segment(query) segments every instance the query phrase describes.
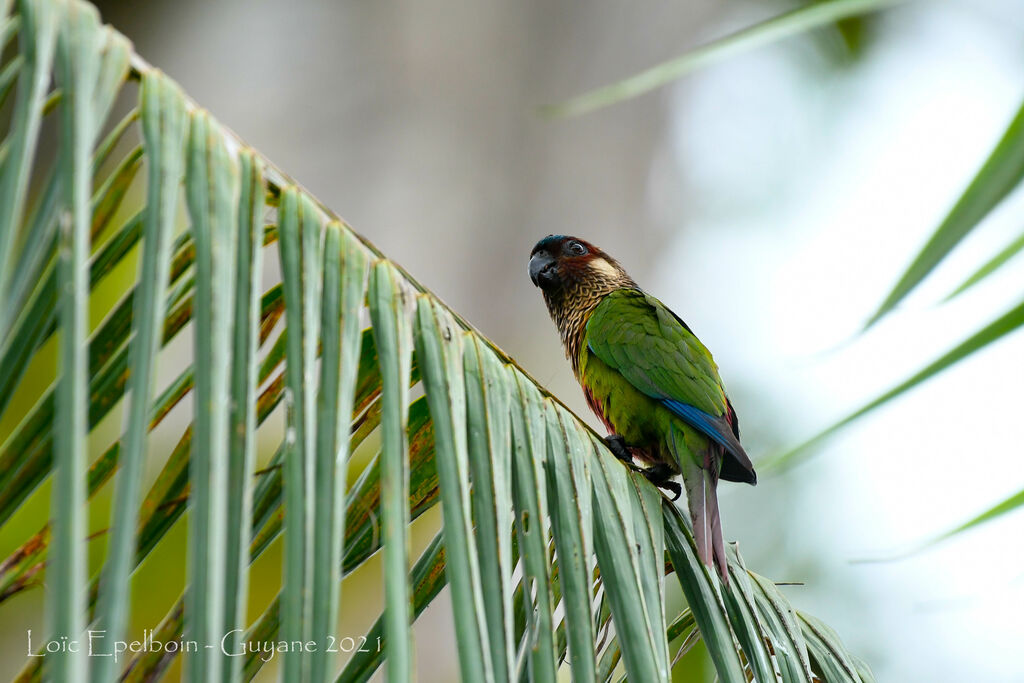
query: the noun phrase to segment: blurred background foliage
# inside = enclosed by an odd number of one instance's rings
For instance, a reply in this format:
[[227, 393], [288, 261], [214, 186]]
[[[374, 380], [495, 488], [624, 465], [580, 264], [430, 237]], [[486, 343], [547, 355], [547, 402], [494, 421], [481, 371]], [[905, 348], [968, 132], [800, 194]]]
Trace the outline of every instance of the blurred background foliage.
[[[753, 454], [777, 462], [796, 444], [875, 399], [1020, 303], [1020, 194], [1014, 180], [969, 226], [977, 225], [893, 313], [860, 332], [934, 233], [1008, 130], [1024, 94], [1024, 11], [1012, 0], [914, 2], [863, 18], [851, 18], [732, 59], [655, 92], [576, 119], [549, 120], [535, 115], [538, 107], [634, 73], [792, 8], [773, 3], [692, 1], [624, 6], [613, 2], [520, 3], [251, 3], [225, 2], [98, 3], [103, 16], [210, 111], [296, 178], [518, 360], [581, 415], [587, 414], [540, 301], [524, 274], [532, 242], [550, 232], [578, 233], [614, 253], [640, 282], [680, 313], [717, 355]], [[941, 534], [1021, 490], [1019, 392], [1024, 376], [1017, 339], [986, 347], [847, 429], [813, 452], [823, 455], [745, 491], [722, 486], [727, 537], [738, 539], [748, 562], [776, 579], [804, 582], [787, 595], [835, 627], [883, 680], [1014, 680], [1022, 590], [1019, 515], [1010, 516], [897, 564], [853, 564], [852, 560], [891, 554]], [[135, 596], [132, 623], [138, 630], [158, 622], [183, 585], [184, 528], [143, 565], [136, 585], [167, 585]], [[450, 680], [457, 670], [445, 601], [438, 601], [415, 625], [420, 680]], [[24, 615], [41, 615], [42, 592], [28, 591], [7, 602], [0, 625], [1, 674], [14, 674], [24, 661]], [[380, 609], [376, 558], [345, 581], [347, 628], [362, 634]], [[9, 553], [49, 509], [46, 484], [0, 532], [0, 552]], [[264, 609], [279, 585], [280, 554], [275, 544], [253, 568], [250, 613]], [[55, 350], [40, 357], [12, 404], [29, 406], [43, 388], [30, 380], [52, 371]], [[132, 280], [136, 264], [107, 279], [111, 299], [95, 305], [94, 326]], [[935, 305], [1001, 252], [1007, 264], [940, 307]], [[439, 518], [434, 510], [416, 522], [413, 553], [426, 545]], [[92, 438], [106, 442], [120, 431], [121, 414], [115, 409]], [[91, 504], [92, 531], [101, 531], [110, 499], [101, 494]], [[698, 647], [679, 676], [712, 675]], [[90, 542], [90, 560], [100, 561], [103, 535]], [[6, 434], [21, 416], [7, 410], [0, 431]]]

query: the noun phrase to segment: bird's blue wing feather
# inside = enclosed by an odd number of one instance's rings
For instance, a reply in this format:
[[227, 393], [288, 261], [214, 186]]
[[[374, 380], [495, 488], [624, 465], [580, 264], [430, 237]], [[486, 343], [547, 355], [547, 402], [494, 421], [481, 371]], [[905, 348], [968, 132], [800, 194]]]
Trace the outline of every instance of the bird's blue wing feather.
[[673, 413], [689, 424], [717, 442], [728, 450], [732, 450], [736, 439], [732, 433], [731, 426], [727, 421], [720, 417], [715, 417], [691, 405], [672, 399], [661, 399], [661, 403]]

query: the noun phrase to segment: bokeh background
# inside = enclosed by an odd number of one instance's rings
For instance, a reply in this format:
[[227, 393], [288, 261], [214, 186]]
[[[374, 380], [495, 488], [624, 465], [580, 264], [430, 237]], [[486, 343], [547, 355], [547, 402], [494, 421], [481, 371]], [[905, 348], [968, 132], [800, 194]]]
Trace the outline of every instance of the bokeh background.
[[[577, 119], [548, 120], [537, 108], [629, 74], [786, 9], [786, 4], [737, 0], [502, 2], [160, 0], [98, 3], [105, 19], [129, 37], [143, 57], [173, 76], [194, 99], [300, 182], [475, 325], [580, 414], [589, 416], [525, 264], [534, 241], [551, 232], [579, 234], [615, 255], [640, 283], [680, 314], [713, 351], [742, 420], [746, 445], [755, 461], [794, 444], [886, 390], [1021, 299], [1020, 260], [958, 299], [939, 306], [941, 298], [1021, 229], [1024, 197], [1013, 195], [892, 315], [864, 335], [859, 330], [983, 161], [1024, 97], [1024, 6], [1015, 0], [922, 1], [757, 50], [694, 74], [669, 88]], [[817, 451], [814, 459], [781, 476], [763, 477], [756, 489], [728, 483], [720, 488], [727, 539], [737, 539], [750, 567], [777, 580], [804, 583], [784, 589], [792, 602], [833, 626], [883, 681], [1024, 681], [1022, 515], [1011, 515], [899, 562], [861, 563], [911, 548], [1023, 488], [1022, 341], [1018, 335], [996, 344], [843, 431]], [[442, 599], [416, 622], [420, 681], [452, 681], [457, 675], [450, 616]], [[183, 570], [166, 548], [146, 561], [147, 588], [133, 616], [135, 629], [152, 628], [180, 590]], [[360, 635], [379, 613], [378, 564], [371, 562], [342, 586], [345, 635]], [[0, 673], [14, 674], [24, 662], [24, 615], [39, 613], [40, 592], [5, 605]], [[253, 584], [277, 585], [279, 554], [270, 552], [254, 569]], [[687, 675], [713, 677], [696, 650]], [[252, 617], [272, 598], [270, 589], [251, 603]]]

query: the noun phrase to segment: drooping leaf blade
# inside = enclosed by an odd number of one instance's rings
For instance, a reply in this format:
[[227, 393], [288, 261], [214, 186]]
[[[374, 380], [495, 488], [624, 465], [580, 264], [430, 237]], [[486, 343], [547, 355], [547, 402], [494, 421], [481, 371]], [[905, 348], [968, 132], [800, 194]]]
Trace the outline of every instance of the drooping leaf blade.
[[854, 421], [938, 374], [952, 365], [981, 349], [1024, 326], [1024, 302], [1022, 302], [907, 379], [870, 402], [789, 451], [763, 460], [758, 463], [759, 470], [765, 472], [776, 472], [785, 470], [807, 459], [813, 455], [817, 446], [827, 438]]
[[[46, 97], [63, 8], [53, 3], [36, 3], [24, 0], [18, 3], [19, 13], [22, 66], [14, 108], [12, 134], [7, 138], [8, 144], [6, 157], [0, 171], [0, 300], [6, 301], [17, 230], [26, 199], [29, 182], [31, 165], [38, 140], [43, 108]], [[88, 67], [90, 79], [95, 79], [98, 54], [92, 45], [87, 45], [78, 56], [86, 60], [75, 74]], [[85, 125], [91, 127], [91, 92], [86, 92], [78, 104], [81, 116], [85, 117]], [[6, 336], [9, 319], [5, 314], [0, 320], [0, 339]], [[66, 63], [57, 67], [65, 71], [64, 84], [74, 91], [74, 86], [66, 80], [69, 67]], [[63, 126], [65, 135], [71, 133], [65, 122]], [[73, 18], [86, 10], [78, 7]], [[99, 29], [95, 29], [89, 33], [94, 36]], [[92, 131], [81, 131], [92, 137]], [[91, 90], [93, 81], [86, 86]]]
[[[224, 584], [228, 485], [228, 447], [230, 412], [231, 325], [233, 320], [237, 221], [236, 217], [239, 177], [235, 159], [230, 156], [217, 127], [203, 111], [191, 114], [186, 187], [186, 196], [196, 248], [194, 446], [189, 464], [190, 502], [188, 557], [188, 585], [185, 603], [185, 637], [201, 644], [217, 643], [223, 635]], [[218, 648], [199, 647], [185, 659], [190, 679], [218, 681], [223, 668], [224, 653]]]
[[[183, 97], [174, 84], [160, 74], [144, 75], [140, 93], [142, 122], [149, 168], [143, 254], [134, 310], [137, 314], [133, 321], [134, 335], [131, 348], [130, 401], [121, 450], [108, 555], [100, 587], [96, 631], [103, 631], [111, 643], [123, 639], [128, 614], [131, 572], [138, 515], [138, 507], [149, 422], [149, 407], [153, 390], [155, 360], [162, 337], [164, 313], [163, 285], [168, 279], [171, 239], [177, 214], [179, 182], [184, 168], [184, 142], [187, 122]], [[116, 674], [113, 657], [94, 657], [91, 663], [92, 679], [99, 681], [113, 680]]]
[[517, 391], [512, 397], [513, 463], [513, 496], [516, 512], [515, 516], [527, 592], [531, 599], [527, 605], [526, 634], [520, 646], [526, 649], [527, 664], [524, 673], [530, 681], [553, 683], [557, 678], [557, 661], [554, 638], [555, 586], [549, 551], [551, 539], [548, 527], [549, 509], [546, 491], [544, 470], [547, 457], [547, 437], [541, 405], [541, 396], [534, 386], [518, 371], [509, 366], [508, 371], [513, 377]]
[[324, 243], [321, 374], [318, 409], [313, 548], [313, 594], [322, 597], [312, 603], [311, 638], [319, 644], [311, 659], [311, 680], [327, 681], [333, 672], [331, 668], [330, 638], [334, 636], [338, 611], [343, 545], [345, 484], [348, 455], [348, 433], [352, 415], [360, 347], [359, 317], [364, 293], [368, 258], [347, 230], [339, 222], [330, 222], [327, 227]]
[[371, 271], [369, 290], [370, 315], [379, 356], [382, 381], [382, 448], [381, 507], [383, 522], [385, 607], [384, 617], [384, 632], [388, 645], [387, 680], [391, 683], [401, 683], [410, 679], [412, 672], [410, 589], [408, 575], [409, 531], [409, 512], [407, 504], [409, 493], [409, 473], [405, 425], [408, 419], [407, 394], [410, 372], [412, 338], [407, 313], [410, 303], [396, 272], [386, 261], [377, 261]]
[[846, 18], [879, 10], [896, 4], [903, 0], [828, 0], [824, 2], [813, 3], [772, 18], [707, 44], [627, 78], [580, 95], [560, 104], [545, 107], [543, 113], [559, 118], [577, 116], [636, 97], [666, 85], [694, 71], [722, 60]]
[[632, 680], [665, 681], [670, 680], [667, 646], [664, 642], [663, 595], [647, 595], [644, 584], [648, 579], [659, 580], [657, 576], [649, 577], [658, 568], [640, 558], [650, 559], [652, 552], [642, 553], [642, 545], [650, 545], [650, 540], [637, 538], [635, 516], [644, 514], [630, 490], [633, 485], [625, 468], [602, 446], [594, 445], [590, 459], [595, 505], [595, 549], [606, 595], [609, 600], [628, 675]]
[[[283, 191], [279, 212], [279, 242], [285, 298], [285, 315], [287, 327], [286, 398], [287, 426], [284, 471], [285, 519], [284, 584], [282, 596], [283, 613], [281, 619], [282, 637], [289, 641], [306, 641], [310, 626], [310, 595], [307, 588], [311, 575], [311, 548], [313, 501], [313, 469], [315, 458], [315, 400], [316, 392], [314, 366], [318, 340], [319, 298], [318, 284], [320, 227], [317, 209], [308, 198], [292, 186]], [[283, 653], [284, 678], [297, 679], [302, 678], [307, 652], [294, 650]]]
[[592, 555], [592, 518], [590, 477], [582, 451], [577, 447], [575, 457], [553, 401], [547, 400], [543, 403], [542, 412], [547, 432], [547, 446], [546, 475], [549, 501], [573, 501], [574, 505], [560, 504], [552, 506], [552, 528], [559, 571], [559, 584], [562, 595], [566, 639], [573, 681], [593, 681], [596, 671], [594, 618], [590, 589], [590, 559]]
[[[240, 192], [237, 211], [236, 282], [234, 292], [230, 392], [228, 485], [229, 493], [226, 503], [225, 573], [222, 648], [228, 652], [237, 652], [239, 636], [245, 625], [245, 609], [248, 595], [249, 531], [252, 524], [252, 481], [256, 448], [258, 371], [257, 354], [259, 343], [262, 262], [263, 258], [262, 232], [264, 187], [262, 162], [249, 150], [241, 150], [239, 157]], [[241, 671], [239, 658], [231, 656], [223, 660], [223, 680], [238, 681]]]
[[[67, 98], [61, 112], [61, 145], [58, 162], [63, 176], [65, 212], [59, 235], [59, 253], [57, 273], [60, 336], [54, 443], [55, 480], [52, 503], [53, 541], [50, 559], [52, 568], [46, 601], [51, 639], [80, 640], [85, 629], [86, 552], [85, 535], [87, 514], [86, 501], [88, 374], [86, 351], [88, 304], [88, 271], [91, 177], [89, 170], [96, 126], [93, 119], [92, 96], [99, 65], [100, 28], [97, 14], [92, 7], [75, 5], [67, 8], [67, 17], [57, 41], [56, 73]], [[4, 171], [18, 173], [13, 198], [7, 194], [5, 182], [0, 197], [9, 197], [19, 210], [5, 208], [0, 218], [0, 240], [8, 240], [18, 216], [27, 184], [32, 142], [27, 144], [19, 160], [8, 159]], [[50, 664], [53, 678], [71, 683], [86, 679], [85, 650], [59, 652]], [[9, 242], [0, 244], [0, 272], [5, 280], [9, 263]], [[39, 19], [53, 21], [62, 8], [48, 5], [41, 8]], [[23, 16], [36, 12], [25, 3], [21, 5]], [[32, 138], [38, 131], [38, 117], [33, 124]], [[49, 80], [44, 66], [43, 85]]]
[[977, 270], [960, 285], [946, 297], [946, 301], [953, 299], [992, 274], [1024, 249], [1024, 232], [1008, 244], [999, 252]]
[[965, 522], [925, 543], [920, 549], [926, 548], [960, 534], [1024, 506], [1024, 489], [1001, 501], [995, 505], [976, 515]]
[[466, 396], [469, 464], [473, 482], [472, 495], [472, 509], [477, 532], [477, 545], [487, 634], [496, 683], [506, 683], [514, 678], [515, 659], [512, 642], [512, 574], [510, 532], [514, 523], [511, 517], [511, 496], [509, 398], [505, 377], [493, 355], [471, 335], [466, 335], [463, 346], [463, 363]]
[[477, 558], [477, 547], [471, 515], [469, 468], [466, 438], [466, 399], [462, 366], [462, 336], [448, 315], [427, 294], [417, 297], [415, 337], [417, 357], [422, 368], [424, 387], [434, 425], [436, 459], [445, 532], [446, 572], [451, 589], [461, 675], [465, 680], [494, 681], [494, 674], [489, 648], [485, 647], [486, 637], [480, 570]]
[[1019, 184], [1024, 175], [1024, 104], [1023, 102], [1002, 137], [963, 193], [879, 307], [867, 322], [865, 328], [871, 326], [889, 312], [910, 293], [1003, 198]]

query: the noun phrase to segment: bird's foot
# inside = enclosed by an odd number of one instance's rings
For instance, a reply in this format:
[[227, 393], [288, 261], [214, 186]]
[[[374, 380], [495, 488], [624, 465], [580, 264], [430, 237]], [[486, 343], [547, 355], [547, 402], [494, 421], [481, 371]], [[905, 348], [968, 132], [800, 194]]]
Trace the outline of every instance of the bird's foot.
[[606, 445], [616, 458], [630, 465], [633, 465], [633, 459], [631, 454], [626, 446], [624, 439], [621, 435], [615, 434], [610, 434], [604, 438]]
[[678, 500], [682, 492], [681, 486], [670, 479], [676, 474], [668, 465], [660, 464], [647, 468], [643, 468], [636, 465], [623, 437], [617, 434], [612, 434], [605, 437], [604, 441], [615, 457], [626, 464], [631, 469], [641, 473], [654, 485], [670, 493], [673, 501]]
[[682, 492], [681, 486], [677, 483], [671, 480], [675, 473], [671, 468], [664, 464], [657, 464], [643, 471], [644, 476], [654, 485], [672, 494], [672, 501], [678, 500]]

